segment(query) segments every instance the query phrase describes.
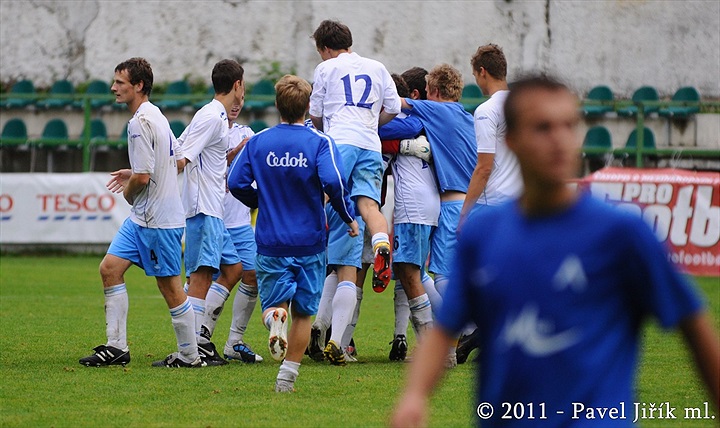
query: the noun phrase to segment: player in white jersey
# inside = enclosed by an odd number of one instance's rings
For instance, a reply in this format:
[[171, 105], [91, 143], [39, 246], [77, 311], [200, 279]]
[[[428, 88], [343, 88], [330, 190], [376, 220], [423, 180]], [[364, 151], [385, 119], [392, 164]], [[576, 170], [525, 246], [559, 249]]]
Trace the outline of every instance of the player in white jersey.
[[[390, 279], [391, 254], [387, 223], [379, 208], [382, 177], [382, 165], [380, 142], [377, 132], [378, 126], [388, 122], [400, 111], [400, 100], [390, 74], [381, 63], [360, 56], [352, 51], [352, 35], [348, 27], [338, 22], [325, 20], [318, 27], [313, 34], [317, 49], [323, 61], [315, 69], [309, 114], [315, 127], [334, 138], [342, 157], [345, 171], [357, 209], [372, 234], [372, 242], [376, 256], [373, 271], [373, 288], [378, 292], [384, 290]], [[328, 256], [328, 264], [335, 266], [339, 282], [333, 301], [332, 334], [326, 349], [326, 357], [334, 364], [344, 364], [343, 352], [339, 344], [346, 328], [351, 320], [356, 302], [356, 271], [361, 265], [362, 239], [348, 238], [344, 222], [330, 210], [328, 214], [330, 233]]]
[[[186, 219], [185, 271], [189, 278], [187, 290], [196, 315], [196, 327], [198, 347], [201, 357], [208, 365], [224, 365], [228, 362], [220, 357], [211, 339], [215, 324], [229, 291], [242, 275], [242, 265], [223, 221], [224, 210], [223, 203], [226, 192], [225, 178], [226, 174], [229, 126], [228, 113], [234, 105], [240, 105], [244, 98], [243, 68], [234, 60], [222, 60], [215, 65], [212, 72], [212, 79], [215, 92], [214, 99], [199, 110], [179, 139], [182, 151], [179, 165], [184, 168], [185, 177], [182, 196]], [[220, 271], [217, 281], [213, 281], [213, 274]]]
[[[506, 127], [504, 112], [505, 99], [509, 93], [506, 77], [507, 73], [507, 61], [501, 48], [493, 43], [479, 47], [471, 59], [471, 64], [476, 82], [484, 94], [490, 98], [476, 108], [474, 115], [474, 124], [477, 146], [477, 164], [473, 172], [461, 213], [461, 223], [473, 208], [485, 206], [496, 206], [515, 198], [520, 194], [523, 188], [521, 173], [516, 156], [508, 148], [505, 141]], [[470, 352], [476, 347], [476, 326], [470, 325], [459, 340], [457, 352], [457, 363], [465, 363]]]
[[128, 151], [131, 168], [113, 172], [107, 187], [113, 192], [122, 193], [131, 207], [131, 213], [113, 240], [99, 268], [104, 288], [107, 343], [94, 348], [94, 354], [79, 360], [80, 364], [87, 366], [125, 365], [130, 362], [126, 325], [129, 304], [124, 275], [131, 265], [135, 264], [144, 269], [147, 275], [156, 277], [157, 285], [169, 308], [178, 346], [178, 352], [170, 354], [166, 359], [153, 363], [153, 366], [174, 367], [200, 367], [205, 365], [199, 356], [194, 329], [195, 317], [188, 299], [182, 289], [181, 272], [181, 242], [184, 220], [177, 182], [177, 166], [174, 154], [176, 142], [168, 122], [159, 109], [148, 101], [153, 82], [153, 74], [149, 63], [143, 58], [132, 58], [116, 66], [112, 90], [118, 103], [126, 103], [133, 116], [128, 124]]

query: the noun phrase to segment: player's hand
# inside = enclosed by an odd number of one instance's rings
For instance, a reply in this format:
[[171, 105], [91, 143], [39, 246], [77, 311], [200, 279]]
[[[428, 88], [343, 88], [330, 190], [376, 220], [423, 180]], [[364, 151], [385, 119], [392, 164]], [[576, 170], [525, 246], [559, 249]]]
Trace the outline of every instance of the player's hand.
[[423, 427], [427, 426], [427, 408], [428, 404], [426, 400], [421, 397], [406, 393], [402, 397], [391, 416], [389, 423], [390, 427]]
[[359, 235], [359, 226], [356, 220], [353, 220], [352, 222], [348, 224], [349, 227], [348, 232], [349, 236], [354, 237], [360, 236]]
[[122, 169], [110, 173], [111, 177], [110, 181], [106, 184], [106, 188], [113, 193], [121, 193], [123, 192], [132, 173], [131, 169]]
[[227, 155], [227, 164], [230, 165], [239, 152], [244, 148], [250, 138], [251, 137], [246, 137], [235, 147], [227, 152], [226, 157]]

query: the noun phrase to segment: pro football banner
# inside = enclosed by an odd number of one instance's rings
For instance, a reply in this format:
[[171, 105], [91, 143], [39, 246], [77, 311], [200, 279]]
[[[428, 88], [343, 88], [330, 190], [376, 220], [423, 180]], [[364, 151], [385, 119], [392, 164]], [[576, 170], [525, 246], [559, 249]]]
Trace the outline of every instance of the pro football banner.
[[62, 173], [55, 174], [33, 173], [0, 174], [0, 244], [41, 244], [45, 243], [62, 244], [72, 243], [95, 244], [109, 243], [130, 212], [130, 207], [121, 194], [113, 194], [104, 186], [111, 178], [110, 173]]
[[578, 186], [583, 189], [589, 189], [593, 196], [641, 216], [652, 228], [659, 240], [669, 247], [671, 261], [682, 270], [692, 275], [707, 276], [720, 276], [720, 173], [666, 169], [603, 168], [579, 181]]

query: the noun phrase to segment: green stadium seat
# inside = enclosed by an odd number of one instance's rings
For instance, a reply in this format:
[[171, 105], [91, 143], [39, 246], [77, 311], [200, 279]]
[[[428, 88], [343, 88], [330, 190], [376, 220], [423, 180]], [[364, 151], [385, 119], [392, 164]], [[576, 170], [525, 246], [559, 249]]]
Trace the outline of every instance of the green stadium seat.
[[47, 98], [41, 100], [36, 103], [38, 107], [49, 109], [61, 109], [74, 104], [73, 97], [75, 93], [74, 85], [69, 80], [61, 80], [54, 82], [50, 90]]
[[[0, 138], [0, 171], [7, 172], [14, 172], [26, 169], [18, 166], [21, 162], [20, 151], [29, 152], [28, 168], [31, 173], [34, 168], [35, 153], [34, 146], [28, 138], [26, 123], [20, 118], [11, 118], [4, 124]], [[14, 151], [8, 156], [2, 156], [7, 149]]]
[[264, 79], [259, 81], [253, 85], [249, 92], [244, 104], [244, 109], [245, 109], [251, 112], [262, 111], [273, 106], [275, 102], [275, 91], [274, 84], [272, 81]]
[[[635, 91], [632, 96], [632, 101], [636, 103], [648, 101], [659, 101], [659, 96], [657, 90], [651, 86], [642, 86]], [[637, 105], [632, 105], [630, 106], [624, 107], [617, 110], [618, 116], [630, 117], [634, 117], [638, 114], [638, 109]], [[657, 105], [653, 105], [649, 106], [647, 105], [643, 107], [645, 115], [656, 112], [660, 109]]]
[[184, 122], [180, 120], [173, 120], [169, 122], [170, 127], [175, 137], [178, 138], [182, 133], [185, 130], [186, 126]]
[[64, 120], [57, 118], [48, 121], [44, 127], [40, 138], [35, 142], [39, 148], [48, 147], [55, 147], [67, 145], [70, 143], [67, 126]]
[[[602, 102], [613, 101], [614, 97], [612, 90], [608, 86], [600, 85], [591, 89], [586, 98], [589, 101]], [[608, 104], [593, 104], [585, 105], [582, 106], [582, 113], [587, 117], [601, 117], [613, 110], [613, 106]]]
[[252, 131], [256, 133], [261, 131], [264, 129], [269, 128], [269, 126], [265, 121], [261, 120], [254, 120], [248, 125], [252, 130]]
[[[613, 157], [612, 139], [609, 130], [603, 126], [594, 126], [589, 128], [585, 136], [583, 144], [583, 157], [588, 160], [588, 166], [591, 172], [593, 172], [607, 165], [611, 164]], [[586, 149], [590, 149], [591, 153], [587, 153]]]
[[[656, 148], [654, 132], [647, 127], [643, 127], [643, 149], [654, 149]], [[625, 149], [633, 149], [637, 148], [638, 142], [637, 129], [633, 129], [628, 138], [625, 145]], [[634, 154], [625, 152], [623, 164], [627, 165], [629, 159], [635, 159]], [[658, 157], [654, 155], [643, 155], [643, 159], [653, 161], [657, 161]]]
[[[699, 105], [672, 105], [665, 108], [660, 109], [658, 113], [661, 116], [669, 118], [687, 118], [699, 112]], [[676, 102], [684, 102], [699, 103], [700, 99], [700, 94], [694, 87], [688, 86], [687, 87], [683, 87], [677, 90], [673, 96], [671, 101]]]
[[19, 146], [28, 144], [27, 128], [25, 122], [20, 118], [13, 118], [8, 120], [3, 127], [0, 139], [0, 145], [4, 148], [7, 146]]
[[34, 104], [37, 98], [37, 94], [33, 82], [30, 80], [20, 80], [13, 85], [6, 99], [2, 104], [2, 107], [9, 109], [16, 108], [24, 108]]
[[108, 138], [106, 125], [102, 119], [97, 118], [91, 120], [90, 125], [90, 140], [91, 144], [98, 142], [105, 142]]
[[191, 89], [189, 83], [184, 80], [179, 80], [170, 83], [164, 95], [160, 100], [154, 103], [162, 110], [178, 110], [190, 104], [188, 97], [191, 93]]
[[483, 102], [483, 96], [482, 92], [480, 88], [477, 84], [472, 83], [464, 86], [461, 97], [460, 101], [466, 111], [473, 113], [477, 106]]
[[[110, 90], [110, 86], [107, 82], [100, 80], [93, 80], [88, 85], [84, 93], [86, 95], [90, 97], [90, 107], [95, 110], [111, 104], [113, 101], [112, 95]], [[79, 100], [74, 103], [74, 107], [82, 109], [84, 106], [84, 100]]]

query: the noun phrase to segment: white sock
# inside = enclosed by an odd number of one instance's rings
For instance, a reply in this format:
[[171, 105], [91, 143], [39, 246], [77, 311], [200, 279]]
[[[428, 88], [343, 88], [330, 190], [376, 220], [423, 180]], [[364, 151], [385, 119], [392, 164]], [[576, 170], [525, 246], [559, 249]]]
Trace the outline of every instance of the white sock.
[[342, 349], [347, 348], [354, 334], [359, 317], [361, 303], [363, 298], [363, 289], [356, 286], [356, 303], [351, 322], [346, 329], [343, 335], [341, 345], [340, 343]]
[[223, 310], [225, 302], [229, 298], [230, 292], [227, 288], [217, 282], [213, 282], [210, 287], [206, 296], [205, 303], [205, 315], [202, 323], [206, 330], [206, 333], [209, 341], [212, 336], [218, 319]]
[[406, 293], [405, 292], [400, 281], [397, 279], [395, 283], [394, 294], [395, 329], [394, 336], [401, 335], [406, 335], [410, 317], [410, 310]]
[[439, 312], [442, 302], [442, 298], [440, 294], [437, 290], [433, 278], [429, 275], [423, 269], [422, 274], [422, 278], [421, 278], [423, 287], [427, 294], [431, 304], [431, 309], [434, 317], [436, 317]]
[[205, 344], [209, 342], [209, 339], [203, 338], [201, 334], [202, 330], [202, 324], [205, 314], [205, 300], [196, 297], [188, 296], [188, 299], [191, 305], [195, 315], [195, 321], [194, 321], [197, 338], [197, 342]]
[[187, 295], [189, 288], [189, 283], [186, 279], [186, 281], [183, 286], [183, 290]]
[[332, 302], [332, 331], [330, 339], [334, 341], [339, 346], [342, 340], [343, 335], [349, 323], [351, 322], [357, 299], [355, 290], [356, 286], [353, 282], [347, 281], [343, 281], [338, 284], [336, 292]]
[[432, 326], [432, 314], [430, 301], [426, 293], [415, 298], [409, 299], [408, 302], [410, 307], [411, 319], [416, 331], [422, 334], [423, 331]]
[[434, 282], [435, 288], [441, 297], [444, 296], [447, 285], [450, 279], [446, 276], [441, 274], [436, 274], [434, 278]]
[[228, 336], [227, 343], [230, 347], [235, 344], [241, 342], [252, 314], [256, 305], [258, 295], [258, 291], [257, 287], [249, 286], [240, 282], [237, 288], [236, 294], [234, 298], [232, 309], [232, 320], [230, 328], [230, 332]]
[[374, 250], [378, 244], [385, 243], [389, 245], [389, 237], [387, 233], [385, 233], [379, 232], [381, 233], [377, 233], [372, 236], [371, 243]]
[[333, 311], [333, 301], [338, 285], [338, 279], [336, 271], [326, 277], [317, 313], [313, 325], [314, 328], [318, 328], [323, 331], [327, 330], [331, 326]]
[[189, 298], [179, 306], [170, 309], [171, 318], [176, 337], [179, 355], [180, 359], [188, 363], [194, 362], [198, 357], [195, 327], [195, 313], [192, 308]]
[[301, 363], [284, 360], [280, 367], [277, 377], [277, 379], [282, 380], [288, 381], [294, 383], [296, 380], [299, 373], [299, 368]]
[[128, 295], [125, 282], [114, 286], [104, 288], [106, 325], [107, 346], [111, 346], [123, 350], [127, 348], [127, 317], [129, 305]]

